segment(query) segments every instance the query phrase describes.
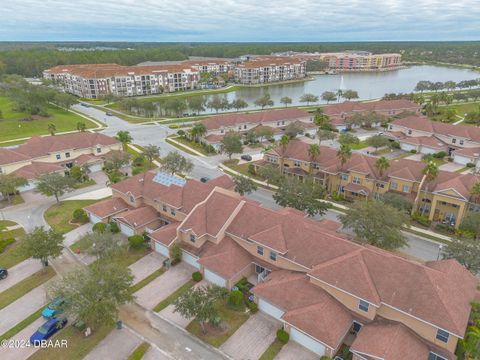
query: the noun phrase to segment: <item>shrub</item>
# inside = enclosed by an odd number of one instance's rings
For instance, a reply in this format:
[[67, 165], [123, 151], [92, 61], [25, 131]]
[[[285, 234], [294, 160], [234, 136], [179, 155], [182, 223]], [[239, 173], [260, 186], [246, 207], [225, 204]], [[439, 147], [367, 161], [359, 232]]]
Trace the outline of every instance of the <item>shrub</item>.
[[454, 234], [455, 233], [455, 229], [453, 226], [446, 224], [440, 224], [442, 223], [435, 225], [435, 230], [439, 232], [450, 234]]
[[141, 248], [144, 244], [145, 242], [143, 236], [139, 235], [131, 235], [133, 236], [129, 236], [128, 239], [129, 244], [132, 248], [137, 249]]
[[254, 165], [250, 163], [248, 166], [248, 173], [254, 175], [255, 175], [256, 171], [255, 172], [255, 167]]
[[332, 200], [336, 201], [340, 201], [344, 200], [344, 197], [341, 193], [340, 195], [337, 191], [333, 191], [335, 192], [332, 192], [331, 196]]
[[248, 279], [245, 277], [242, 278], [242, 279], [238, 281], [235, 285], [238, 289], [239, 290], [243, 293], [249, 290], [248, 287]]
[[254, 302], [251, 301], [247, 302], [247, 305], [253, 315], [254, 314], [257, 312], [258, 312], [258, 305]]
[[142, 167], [133, 167], [132, 170], [132, 176], [134, 176], [139, 174], [145, 171], [146, 170]]
[[244, 296], [242, 292], [239, 290], [233, 290], [235, 291], [231, 291], [228, 298], [228, 304], [231, 306], [235, 308], [240, 308], [244, 301]]
[[428, 227], [430, 226], [431, 222], [428, 218], [429, 217], [421, 215], [421, 213], [417, 212], [412, 215], [412, 219], [422, 225]]
[[174, 265], [180, 262], [181, 260], [182, 255], [182, 251], [180, 246], [178, 243], [174, 243], [170, 249], [170, 254], [171, 264]]
[[75, 222], [82, 223], [87, 223], [89, 220], [87, 213], [82, 209], [80, 207], [79, 209], [75, 209], [73, 212], [73, 219]]
[[200, 282], [203, 278], [202, 274], [199, 272], [197, 271], [192, 273], [192, 279], [196, 282]]
[[117, 223], [113, 221], [112, 220], [109, 224], [109, 228], [111, 232], [115, 234], [120, 232], [120, 229]]
[[281, 342], [285, 344], [289, 341], [289, 334], [283, 329], [279, 329], [276, 334], [277, 335], [277, 339]]
[[447, 153], [445, 151], [441, 151], [439, 152], [438, 152], [434, 154], [433, 153], [433, 157], [439, 159], [443, 159], [446, 155], [447, 157]]
[[107, 226], [106, 224], [102, 222], [99, 222], [94, 225], [93, 225], [92, 229], [94, 232], [103, 233], [106, 231]]
[[400, 144], [398, 142], [394, 141], [392, 141], [389, 146], [391, 147], [389, 148], [396, 149], [400, 149]]
[[414, 149], [413, 149], [409, 151], [411, 152], [409, 153], [415, 154], [418, 152]]
[[325, 355], [321, 357], [320, 360], [332, 360], [332, 358], [328, 356]]
[[185, 135], [185, 131], [181, 129], [177, 131], [177, 134], [182, 137], [186, 136]]
[[15, 239], [13, 238], [6, 238], [4, 239], [0, 239], [0, 253], [4, 252], [5, 249], [11, 244], [15, 242]]
[[466, 164], [466, 167], [471, 168], [475, 167], [475, 164], [470, 162]]

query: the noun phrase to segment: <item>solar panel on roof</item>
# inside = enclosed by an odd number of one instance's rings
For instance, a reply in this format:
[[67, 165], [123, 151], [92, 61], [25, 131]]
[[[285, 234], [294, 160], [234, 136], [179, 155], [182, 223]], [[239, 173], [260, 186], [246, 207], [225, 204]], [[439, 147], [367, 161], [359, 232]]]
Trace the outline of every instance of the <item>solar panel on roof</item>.
[[182, 187], [186, 184], [186, 180], [182, 178], [180, 178], [160, 171], [154, 176], [153, 181], [166, 186], [175, 185]]

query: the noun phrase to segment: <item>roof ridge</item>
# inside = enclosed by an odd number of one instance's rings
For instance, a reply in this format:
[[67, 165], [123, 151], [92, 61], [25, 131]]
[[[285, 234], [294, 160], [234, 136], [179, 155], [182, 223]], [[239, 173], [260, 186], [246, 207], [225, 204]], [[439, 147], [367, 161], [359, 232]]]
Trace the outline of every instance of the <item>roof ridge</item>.
[[376, 286], [375, 283], [372, 278], [368, 267], [363, 256], [365, 250], [368, 250], [363, 248], [360, 252], [360, 264], [366, 274], [367, 282], [378, 303], [380, 303], [381, 299]]

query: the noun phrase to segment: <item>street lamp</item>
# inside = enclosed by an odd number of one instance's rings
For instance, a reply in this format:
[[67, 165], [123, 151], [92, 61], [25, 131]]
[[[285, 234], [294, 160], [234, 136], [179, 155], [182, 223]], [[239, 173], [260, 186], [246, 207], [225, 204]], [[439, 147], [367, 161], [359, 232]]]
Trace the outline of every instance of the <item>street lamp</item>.
[[437, 262], [439, 259], [443, 248], [443, 244], [439, 244], [437, 258]]

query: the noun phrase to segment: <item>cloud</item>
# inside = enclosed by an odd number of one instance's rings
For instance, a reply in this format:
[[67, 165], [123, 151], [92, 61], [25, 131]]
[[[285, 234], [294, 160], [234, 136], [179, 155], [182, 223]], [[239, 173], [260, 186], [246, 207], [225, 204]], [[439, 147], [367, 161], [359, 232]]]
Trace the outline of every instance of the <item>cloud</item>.
[[454, 3], [441, 0], [353, 0], [348, 2], [329, 0], [298, 0], [294, 1], [276, 0], [176, 0], [172, 1], [160, 0], [11, 0], [2, 4], [2, 20], [0, 24], [0, 40], [93, 40], [170, 41], [338, 41], [361, 40], [469, 40], [478, 39], [480, 32], [478, 0], [458, 0]]

